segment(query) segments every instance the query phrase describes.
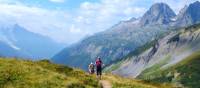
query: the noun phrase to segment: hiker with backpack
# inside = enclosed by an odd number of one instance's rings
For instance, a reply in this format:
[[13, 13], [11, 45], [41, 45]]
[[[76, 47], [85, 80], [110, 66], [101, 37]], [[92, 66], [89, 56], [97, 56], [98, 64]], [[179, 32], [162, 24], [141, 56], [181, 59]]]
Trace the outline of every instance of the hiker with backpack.
[[100, 79], [101, 79], [102, 71], [102, 66], [103, 64], [100, 57], [99, 56], [96, 60], [95, 65], [96, 63], [96, 70], [97, 78]]
[[95, 65], [91, 62], [88, 67], [89, 72], [90, 74], [94, 74], [95, 70]]

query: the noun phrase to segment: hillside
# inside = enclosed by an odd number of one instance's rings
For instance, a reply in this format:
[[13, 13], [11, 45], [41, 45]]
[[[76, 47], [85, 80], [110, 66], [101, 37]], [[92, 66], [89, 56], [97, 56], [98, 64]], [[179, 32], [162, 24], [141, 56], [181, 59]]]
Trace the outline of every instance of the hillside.
[[123, 76], [132, 77], [136, 77], [142, 73], [142, 71], [156, 64], [162, 64], [161, 67], [167, 67], [173, 65], [183, 60], [187, 57], [200, 50], [200, 41], [199, 43], [200, 37], [200, 24], [198, 24], [186, 28], [180, 29], [177, 30], [177, 31], [170, 33], [164, 37], [161, 38], [155, 41], [158, 41], [153, 45], [149, 45], [152, 47], [147, 47], [146, 49], [142, 50], [143, 52], [139, 54], [133, 55], [135, 54], [133, 53], [138, 51], [133, 51], [130, 56], [126, 57], [121, 61], [111, 65], [108, 68], [107, 66], [107, 70], [111, 70], [112, 72], [113, 73], [118, 74]]
[[[169, 34], [155, 41], [153, 44], [149, 43], [145, 44], [147, 46], [143, 46], [140, 48], [138, 48], [138, 50], [134, 51], [127, 56], [123, 58], [123, 59], [112, 64], [104, 69], [108, 72], [112, 72], [112, 73], [127, 77], [137, 78], [145, 80], [148, 82], [155, 83], [171, 83], [175, 85], [173, 86], [180, 87], [199, 88], [198, 84], [200, 83], [199, 81], [200, 77], [196, 74], [199, 74], [200, 69], [198, 69], [198, 60], [200, 57], [200, 28], [200, 24], [195, 24], [197, 25], [190, 26], [186, 28], [180, 29]], [[138, 53], [138, 51], [142, 51]]]
[[[65, 46], [62, 44], [58, 43], [55, 41], [46, 36], [44, 36], [40, 34], [32, 32], [25, 28], [20, 25], [16, 24], [8, 25], [4, 25], [0, 24], [0, 42], [6, 44], [8, 48], [9, 47], [10, 51], [6, 51], [9, 49], [5, 48], [0, 48], [0, 53], [4, 53], [0, 55], [4, 57], [12, 57], [25, 58], [29, 58], [33, 60], [37, 60], [43, 58], [49, 58], [51, 57], [62, 49]], [[19, 54], [16, 54], [17, 53]]]
[[[8, 58], [0, 58], [0, 88], [102, 88], [103, 87], [96, 78], [95, 75], [89, 75], [85, 72], [77, 69], [73, 69], [66, 66], [59, 65], [50, 63], [48, 60], [35, 61], [23, 60]], [[105, 81], [110, 82], [110, 85], [114, 88], [165, 88], [171, 88], [171, 84], [167, 83], [164, 84], [160, 83], [149, 83], [141, 80], [137, 80], [125, 78], [118, 76], [110, 74], [103, 74], [103, 79], [101, 80], [107, 80]]]
[[154, 45], [155, 45], [157, 41], [156, 40], [152, 40], [154, 41], [148, 42], [142, 46], [141, 46], [137, 48], [133, 51], [131, 52], [126, 56], [121, 58], [121, 59], [114, 61], [111, 63], [106, 65], [104, 69], [104, 71], [108, 73], [118, 69], [119, 67], [127, 62], [129, 62], [133, 56], [135, 56], [139, 55], [150, 48]]
[[161, 64], [157, 64], [143, 71], [138, 77], [139, 79], [143, 79], [149, 82], [160, 83], [172, 83], [176, 86], [184, 87], [183, 86], [190, 88], [198, 88], [200, 87], [199, 83], [200, 83], [199, 79], [200, 79], [199, 73], [200, 75], [200, 67], [199, 69], [200, 63], [200, 52], [196, 52], [186, 58], [182, 61], [173, 66], [166, 68], [161, 68]]
[[0, 56], [5, 57], [22, 57], [26, 58], [24, 57], [28, 58], [29, 56], [24, 52], [14, 48], [16, 48], [17, 47], [11, 46], [5, 43], [0, 41]]
[[49, 63], [49, 61], [45, 60], [34, 62], [26, 60], [9, 59], [1, 58], [0, 59], [0, 88], [67, 88], [98, 88], [98, 81], [96, 81], [94, 76], [87, 75], [86, 73], [82, 71], [77, 69], [73, 69], [65, 66], [53, 64]]
[[107, 81], [111, 82], [112, 86], [112, 88], [173, 88], [173, 86], [169, 83], [152, 83], [141, 80], [132, 79], [128, 78], [124, 78], [116, 75], [110, 74], [106, 74], [103, 76], [103, 80], [107, 80]]

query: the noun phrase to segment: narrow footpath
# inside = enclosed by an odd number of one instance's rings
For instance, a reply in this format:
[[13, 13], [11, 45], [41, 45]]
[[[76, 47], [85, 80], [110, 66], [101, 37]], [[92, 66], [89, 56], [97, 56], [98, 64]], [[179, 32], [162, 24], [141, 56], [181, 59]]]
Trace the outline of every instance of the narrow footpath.
[[103, 88], [112, 88], [112, 86], [110, 82], [106, 80], [100, 80], [100, 84], [101, 84]]

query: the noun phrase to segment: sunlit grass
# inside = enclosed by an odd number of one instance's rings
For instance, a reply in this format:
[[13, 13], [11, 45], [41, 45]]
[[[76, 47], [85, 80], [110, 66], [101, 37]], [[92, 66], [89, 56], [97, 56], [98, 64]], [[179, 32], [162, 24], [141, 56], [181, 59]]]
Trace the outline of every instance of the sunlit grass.
[[144, 82], [145, 81], [137, 80], [133, 79], [125, 78], [118, 76], [109, 74], [105, 74], [103, 79], [108, 80], [113, 84], [112, 87], [115, 88], [171, 88], [171, 85], [167, 84], [154, 84], [150, 83], [152, 84], [148, 83]]
[[82, 71], [77, 69], [73, 69], [65, 66], [55, 64], [51, 64], [48, 60], [39, 61], [35, 62], [24, 60], [10, 59], [6, 58], [1, 58], [0, 61], [0, 88], [98, 88], [98, 82], [94, 76], [87, 75], [86, 73]]

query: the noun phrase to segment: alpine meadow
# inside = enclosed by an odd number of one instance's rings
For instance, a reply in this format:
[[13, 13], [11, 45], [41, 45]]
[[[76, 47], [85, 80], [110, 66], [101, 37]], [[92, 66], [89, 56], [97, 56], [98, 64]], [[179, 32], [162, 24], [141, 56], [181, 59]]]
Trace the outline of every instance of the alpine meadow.
[[200, 0], [0, 0], [0, 88], [200, 88], [200, 33]]

